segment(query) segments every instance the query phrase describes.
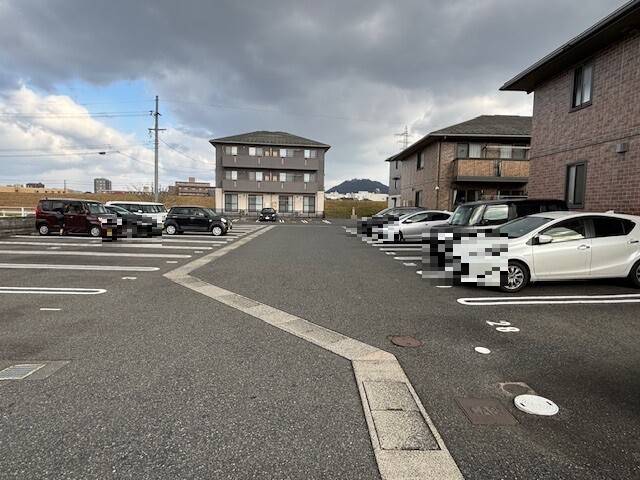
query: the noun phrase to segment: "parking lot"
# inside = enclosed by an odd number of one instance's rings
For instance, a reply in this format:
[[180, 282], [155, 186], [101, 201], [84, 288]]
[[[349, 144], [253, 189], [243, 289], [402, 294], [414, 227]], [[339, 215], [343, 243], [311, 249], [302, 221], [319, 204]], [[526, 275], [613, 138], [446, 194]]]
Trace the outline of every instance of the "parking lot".
[[[640, 432], [637, 333], [640, 326], [639, 293], [620, 281], [533, 284], [518, 295], [505, 295], [493, 289], [466, 286], [434, 287], [421, 280], [422, 256], [420, 244], [380, 244], [355, 237], [352, 222], [274, 224], [240, 223], [226, 236], [186, 235], [103, 243], [87, 237], [19, 236], [0, 238], [0, 315], [3, 334], [0, 340], [0, 368], [21, 364], [45, 365], [23, 380], [0, 381], [1, 444], [5, 452], [0, 467], [11, 476], [118, 476], [197, 477], [245, 478], [252, 475], [288, 478], [375, 478], [382, 469], [401, 469], [395, 461], [411, 447], [386, 444], [380, 414], [371, 402], [370, 379], [361, 380], [357, 358], [336, 346], [350, 342], [372, 355], [393, 353], [426, 416], [436, 447], [421, 442], [411, 455], [449, 452], [464, 478], [637, 478], [640, 450], [635, 440]], [[551, 417], [535, 416], [518, 410], [512, 401], [517, 393], [535, 393], [554, 401], [560, 411]], [[474, 424], [462, 407], [466, 400], [482, 405], [481, 399], [491, 399], [496, 406], [483, 409], [485, 424]], [[407, 336], [422, 342], [417, 348], [395, 346], [392, 336]]]

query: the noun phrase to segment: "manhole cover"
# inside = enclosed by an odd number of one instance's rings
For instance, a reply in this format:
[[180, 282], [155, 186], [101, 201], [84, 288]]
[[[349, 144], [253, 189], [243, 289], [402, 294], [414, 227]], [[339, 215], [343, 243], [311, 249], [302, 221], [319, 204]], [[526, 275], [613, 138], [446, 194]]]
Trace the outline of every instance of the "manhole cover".
[[419, 347], [423, 344], [421, 341], [412, 337], [406, 336], [391, 336], [391, 341], [394, 345], [402, 347]]
[[497, 426], [508, 425], [516, 425], [517, 421], [502, 405], [497, 399], [491, 398], [456, 398], [455, 400], [473, 425], [493, 425]]
[[543, 397], [535, 395], [519, 395], [514, 400], [515, 406], [520, 410], [530, 414], [548, 416], [556, 415], [559, 411], [559, 407], [552, 401]]

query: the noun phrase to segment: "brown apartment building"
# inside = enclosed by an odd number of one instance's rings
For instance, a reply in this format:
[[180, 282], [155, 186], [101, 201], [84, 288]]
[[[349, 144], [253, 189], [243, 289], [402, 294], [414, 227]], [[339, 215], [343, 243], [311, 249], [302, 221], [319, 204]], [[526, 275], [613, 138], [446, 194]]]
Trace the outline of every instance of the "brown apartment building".
[[526, 195], [529, 175], [529, 154], [531, 127], [531, 117], [492, 115], [483, 116], [430, 133], [398, 154], [387, 159], [390, 164], [390, 197], [395, 199], [395, 206], [417, 206], [434, 209], [449, 210], [466, 201]]
[[210, 140], [216, 151], [215, 204], [218, 212], [230, 215], [256, 215], [262, 208], [269, 207], [273, 208], [282, 216], [322, 217], [324, 213], [324, 175], [325, 153], [331, 146], [284, 132], [257, 131], [248, 133]]
[[640, 0], [633, 0], [507, 82], [501, 89], [534, 92], [530, 179], [528, 188], [530, 197], [550, 197], [565, 198], [572, 209], [595, 211], [613, 211], [640, 215]]

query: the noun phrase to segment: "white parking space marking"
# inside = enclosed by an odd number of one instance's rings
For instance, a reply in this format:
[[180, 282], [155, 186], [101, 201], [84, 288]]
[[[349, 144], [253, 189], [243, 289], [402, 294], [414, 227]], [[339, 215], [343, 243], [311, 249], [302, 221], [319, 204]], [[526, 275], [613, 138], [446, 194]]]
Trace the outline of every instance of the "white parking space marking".
[[169, 260], [165, 262], [168, 264], [174, 264], [178, 263], [177, 261], [173, 261]]
[[404, 266], [410, 267], [414, 267], [417, 265], [414, 263], [403, 263]]
[[40, 264], [0, 263], [0, 268], [5, 269], [36, 269], [59, 270], [80, 270], [103, 271], [135, 271], [144, 272], [159, 271], [158, 267], [126, 266], [112, 266], [90, 265], [76, 265]]
[[106, 293], [107, 289], [67, 288], [59, 288], [37, 287], [0, 287], [0, 294], [44, 294], [67, 295], [94, 295]]
[[[62, 246], [67, 247], [94, 247], [98, 246], [120, 248], [137, 248], [160, 249], [181, 249], [185, 250], [193, 249], [194, 247], [184, 246], [179, 246], [155, 244], [122, 244], [109, 242], [101, 243], [61, 243], [39, 242], [20, 242], [0, 241], [1, 245], [25, 245], [43, 246], [52, 245], [51, 249], [58, 249]], [[210, 250], [213, 248], [211, 247], [195, 247]]]
[[121, 280], [137, 280], [137, 277], [131, 276], [126, 276], [121, 278], [123, 279]]
[[40, 311], [61, 311], [61, 308], [40, 308]]
[[327, 224], [331, 224], [331, 222], [327, 220], [323, 220], [321, 221]]
[[422, 257], [414, 257], [416, 256], [410, 257], [405, 257], [397, 256], [399, 257], [394, 257], [394, 260], [405, 261], [415, 261], [422, 260]]
[[621, 294], [619, 295], [604, 295], [582, 296], [541, 296], [519, 297], [480, 297], [462, 298], [456, 299], [460, 304], [477, 306], [484, 305], [525, 305], [548, 304], [599, 304], [622, 303], [640, 303], [640, 294]]
[[390, 252], [385, 252], [386, 255], [394, 255], [398, 254], [394, 251], [388, 251]]
[[398, 246], [390, 247], [384, 247], [380, 248], [380, 251], [388, 251], [390, 250], [407, 252], [408, 251], [422, 251], [422, 248], [418, 247], [411, 247], [407, 246], [397, 245]]
[[158, 254], [136, 253], [126, 253], [104, 252], [75, 252], [53, 251], [46, 251], [6, 250], [0, 250], [0, 254], [19, 255], [46, 255], [69, 256], [91, 256], [114, 257], [165, 258], [191, 258], [191, 255], [169, 254]]

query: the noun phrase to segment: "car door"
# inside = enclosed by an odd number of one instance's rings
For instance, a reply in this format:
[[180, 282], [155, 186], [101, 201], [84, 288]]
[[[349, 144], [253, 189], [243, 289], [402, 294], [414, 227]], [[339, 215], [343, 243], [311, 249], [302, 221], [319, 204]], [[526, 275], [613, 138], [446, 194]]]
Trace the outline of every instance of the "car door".
[[421, 239], [421, 234], [424, 227], [423, 222], [427, 221], [429, 217], [429, 212], [424, 212], [413, 215], [410, 217], [401, 221], [400, 229], [402, 233], [405, 240], [414, 240]]
[[65, 231], [72, 233], [80, 233], [88, 231], [86, 217], [82, 203], [73, 201], [67, 203], [65, 206], [64, 218], [65, 226]]
[[173, 218], [178, 226], [178, 230], [183, 231], [187, 231], [191, 229], [191, 226], [189, 218], [189, 210], [191, 209], [185, 208], [175, 208], [173, 215], [175, 217]]
[[193, 226], [192, 229], [198, 231], [207, 231], [209, 224], [209, 219], [206, 214], [203, 210], [199, 208], [190, 209], [190, 215], [189, 219]]
[[532, 245], [532, 255], [535, 274], [541, 279], [571, 279], [588, 278], [590, 274], [591, 252], [591, 240], [587, 238], [584, 218], [572, 218], [555, 223], [539, 233], [553, 237], [552, 243]]
[[640, 246], [640, 236], [637, 231], [633, 230], [636, 224], [630, 220], [606, 216], [589, 217], [593, 230], [591, 268], [591, 277], [608, 277], [623, 276], [637, 257]]

